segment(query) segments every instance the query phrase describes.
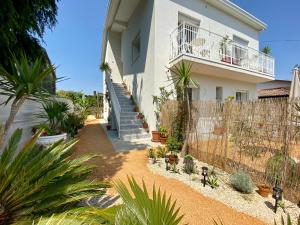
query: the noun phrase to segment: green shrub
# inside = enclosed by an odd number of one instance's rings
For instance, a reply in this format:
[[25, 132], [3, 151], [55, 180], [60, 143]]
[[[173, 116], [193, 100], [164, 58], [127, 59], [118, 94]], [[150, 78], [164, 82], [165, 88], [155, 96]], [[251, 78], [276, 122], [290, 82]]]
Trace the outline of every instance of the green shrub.
[[156, 153], [154, 148], [149, 148], [148, 151], [148, 158], [152, 158], [150, 159], [156, 158]]
[[158, 148], [157, 146], [156, 153], [157, 157], [160, 158], [165, 158], [168, 152], [168, 149], [165, 147], [163, 147], [159, 146]]
[[165, 126], [161, 125], [159, 129], [159, 130], [161, 137], [167, 137], [168, 133], [168, 130]]
[[182, 146], [182, 142], [180, 141], [176, 141], [178, 140], [172, 137], [171, 137], [169, 138], [168, 138], [167, 142], [167, 146], [169, 150], [169, 151], [174, 152], [178, 152], [180, 151]]
[[243, 193], [251, 193], [253, 190], [253, 183], [250, 176], [244, 172], [240, 171], [232, 175], [231, 182], [232, 186], [238, 191], [242, 192]]
[[67, 117], [64, 122], [64, 130], [72, 137], [74, 137], [77, 133], [78, 135], [78, 130], [83, 127], [84, 123], [84, 117], [81, 117], [73, 113], [69, 113]]
[[[267, 179], [271, 182], [277, 181], [280, 182], [282, 181], [282, 172], [284, 169], [285, 162], [285, 158], [284, 154], [280, 153], [276, 154], [268, 159], [266, 166], [265, 173]], [[293, 159], [289, 157], [288, 159], [287, 172], [288, 179], [286, 179], [289, 183], [293, 183], [299, 179], [297, 176], [297, 163]]]

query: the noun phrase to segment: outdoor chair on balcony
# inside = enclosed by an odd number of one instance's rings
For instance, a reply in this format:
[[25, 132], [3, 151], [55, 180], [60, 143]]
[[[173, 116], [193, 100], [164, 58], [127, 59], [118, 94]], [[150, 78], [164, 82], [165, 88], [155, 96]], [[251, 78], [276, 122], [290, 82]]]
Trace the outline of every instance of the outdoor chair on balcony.
[[195, 39], [191, 42], [192, 48], [192, 54], [199, 57], [204, 58], [210, 58], [210, 52], [209, 48], [208, 43], [205, 38], [201, 37], [199, 37]]

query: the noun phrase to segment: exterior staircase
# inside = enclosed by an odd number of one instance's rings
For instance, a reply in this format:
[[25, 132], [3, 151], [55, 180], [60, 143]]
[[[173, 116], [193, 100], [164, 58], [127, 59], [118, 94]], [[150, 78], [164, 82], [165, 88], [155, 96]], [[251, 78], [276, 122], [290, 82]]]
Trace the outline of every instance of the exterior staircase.
[[112, 83], [114, 90], [120, 106], [120, 114], [119, 135], [120, 139], [127, 141], [131, 141], [143, 139], [150, 139], [150, 135], [146, 130], [142, 128], [142, 122], [138, 119], [137, 118], [138, 113], [133, 111], [134, 110], [134, 106], [131, 100], [129, 95], [126, 94], [126, 90], [121, 83]]

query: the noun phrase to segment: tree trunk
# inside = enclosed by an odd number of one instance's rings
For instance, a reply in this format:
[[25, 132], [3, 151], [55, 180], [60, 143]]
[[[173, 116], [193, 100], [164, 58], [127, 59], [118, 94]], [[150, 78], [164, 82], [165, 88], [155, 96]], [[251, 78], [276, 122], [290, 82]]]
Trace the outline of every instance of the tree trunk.
[[184, 95], [186, 99], [185, 98], [186, 105], [185, 103], [187, 114], [187, 122], [185, 128], [185, 134], [184, 143], [182, 147], [182, 154], [184, 157], [187, 153], [188, 155], [187, 146], [188, 148], [188, 143], [190, 131], [190, 124], [191, 112], [189, 98], [188, 92], [187, 90], [183, 91], [185, 92]]
[[9, 129], [10, 129], [12, 124], [14, 121], [15, 117], [19, 111], [20, 108], [26, 99], [25, 97], [20, 98], [22, 99], [17, 100], [15, 99], [12, 104], [11, 107], [10, 113], [8, 119], [7, 119], [3, 128], [2, 130], [1, 128], [0, 141], [0, 150], [1, 150], [5, 140], [6, 140], [8, 133]]

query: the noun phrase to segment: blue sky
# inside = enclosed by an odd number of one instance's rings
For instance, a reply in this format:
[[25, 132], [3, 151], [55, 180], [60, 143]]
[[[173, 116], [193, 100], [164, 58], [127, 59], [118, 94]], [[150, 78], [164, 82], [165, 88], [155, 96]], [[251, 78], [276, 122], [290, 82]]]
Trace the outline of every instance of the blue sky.
[[[59, 9], [58, 14], [58, 23], [52, 32], [48, 30], [44, 38], [45, 46], [52, 61], [58, 67], [57, 72], [58, 76], [70, 78], [58, 84], [58, 89], [83, 91], [83, 92], [91, 94], [94, 90], [102, 92], [102, 75], [99, 69], [102, 34], [106, 11], [107, 0], [61, 0], [58, 5]], [[275, 56], [276, 64], [276, 71], [277, 79], [291, 79], [291, 70], [296, 63], [300, 64], [300, 41], [299, 16], [300, 0], [234, 0], [232, 1], [268, 24], [268, 29], [260, 34], [261, 47], [267, 45], [271, 47], [271, 55]]]

